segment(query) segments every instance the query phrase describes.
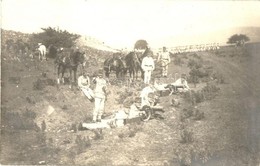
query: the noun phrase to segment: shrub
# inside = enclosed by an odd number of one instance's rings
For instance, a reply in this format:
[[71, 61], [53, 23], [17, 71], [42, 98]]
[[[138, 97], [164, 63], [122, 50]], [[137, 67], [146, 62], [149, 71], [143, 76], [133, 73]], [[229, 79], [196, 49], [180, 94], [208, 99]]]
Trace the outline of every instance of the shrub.
[[180, 136], [181, 138], [180, 143], [184, 143], [182, 144], [187, 143], [192, 143], [194, 141], [193, 132], [187, 129], [183, 129], [182, 131], [181, 129]]
[[205, 119], [204, 112], [198, 109], [195, 109], [194, 112], [194, 120], [202, 120], [204, 117]]
[[220, 88], [213, 84], [207, 83], [207, 85], [200, 90], [198, 91], [193, 91], [193, 90], [189, 92], [184, 93], [183, 96], [184, 99], [194, 105], [197, 103], [200, 103], [206, 100], [210, 100], [214, 98], [217, 94], [217, 93], [220, 89]]
[[193, 57], [198, 59], [199, 60], [203, 59], [200, 57], [202, 56], [200, 56], [196, 53], [194, 53], [190, 56], [194, 56]]
[[58, 47], [64, 47], [68, 48], [73, 46], [75, 42], [80, 36], [76, 34], [69, 33], [68, 31], [64, 30], [57, 29], [50, 27], [46, 28], [42, 28], [43, 32], [35, 34], [34, 33], [30, 39], [30, 41], [33, 45], [37, 45], [37, 43], [42, 43], [48, 47], [51, 45], [54, 45]]
[[38, 80], [34, 82], [33, 85], [33, 90], [43, 90], [44, 89], [46, 85], [44, 83], [41, 79], [36, 79]]
[[33, 90], [42, 90], [47, 86], [55, 86], [56, 85], [56, 81], [52, 79], [46, 78], [48, 79], [37, 79], [33, 84]]
[[191, 59], [188, 61], [188, 65], [187, 65], [190, 69], [194, 68], [197, 69], [202, 67], [202, 64], [197, 61], [193, 60], [195, 59]]
[[85, 149], [91, 146], [91, 143], [89, 138], [82, 137], [79, 135], [78, 134], [75, 141], [76, 145], [76, 153], [79, 154], [83, 152], [84, 152]]
[[180, 114], [180, 119], [182, 122], [186, 119], [187, 119], [192, 116], [193, 116], [193, 111], [191, 107], [189, 108], [184, 108]]
[[176, 57], [173, 62], [174, 62], [174, 64], [178, 66], [182, 66], [183, 62], [184, 63], [180, 57]]
[[201, 92], [204, 94], [204, 98], [207, 100], [213, 99], [216, 95], [217, 93], [220, 89], [220, 88], [213, 84], [207, 83], [207, 84], [206, 86], [202, 88]]
[[222, 84], [226, 83], [225, 82], [224, 76], [222, 74], [215, 72], [216, 73], [212, 73], [211, 76], [212, 79], [217, 81], [217, 83]]

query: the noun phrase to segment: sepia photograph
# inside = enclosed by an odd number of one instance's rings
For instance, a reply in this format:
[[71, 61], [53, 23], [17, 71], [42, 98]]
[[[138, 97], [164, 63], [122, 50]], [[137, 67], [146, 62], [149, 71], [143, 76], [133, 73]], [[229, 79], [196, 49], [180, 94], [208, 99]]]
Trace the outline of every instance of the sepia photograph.
[[1, 84], [1, 106], [0, 165], [66, 165], [107, 166], [260, 166], [260, 1], [217, 1], [205, 0], [201, 1], [159, 0], [0, 0]]

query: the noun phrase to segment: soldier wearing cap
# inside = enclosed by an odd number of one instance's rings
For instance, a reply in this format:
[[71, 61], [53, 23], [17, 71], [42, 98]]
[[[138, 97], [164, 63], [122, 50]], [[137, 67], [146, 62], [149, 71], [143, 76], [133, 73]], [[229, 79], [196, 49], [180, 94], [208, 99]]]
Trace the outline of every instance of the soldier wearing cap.
[[157, 61], [161, 63], [162, 69], [162, 77], [167, 77], [168, 71], [168, 66], [171, 61], [169, 53], [166, 49], [166, 47], [163, 47], [163, 51], [160, 55], [159, 53], [158, 59]]
[[97, 74], [97, 78], [96, 76], [93, 80], [93, 83], [96, 84], [94, 91], [95, 105], [93, 112], [93, 122], [101, 122], [101, 120], [104, 110], [105, 103], [107, 95], [107, 82], [103, 77], [103, 71], [104, 70], [100, 69]]

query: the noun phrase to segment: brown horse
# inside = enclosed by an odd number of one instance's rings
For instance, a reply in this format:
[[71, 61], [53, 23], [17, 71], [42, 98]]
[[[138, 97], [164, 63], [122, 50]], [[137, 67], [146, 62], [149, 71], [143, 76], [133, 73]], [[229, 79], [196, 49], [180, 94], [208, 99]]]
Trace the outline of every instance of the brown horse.
[[74, 85], [77, 81], [77, 72], [78, 66], [83, 64], [84, 62], [84, 54], [77, 50], [76, 51], [72, 49], [68, 48], [64, 48], [63, 50], [59, 52], [55, 60], [55, 64], [57, 67], [57, 83], [59, 86], [60, 82], [60, 78], [63, 84], [64, 82], [64, 75], [66, 70], [69, 70], [70, 75], [69, 79], [70, 85], [70, 87]]
[[105, 72], [106, 77], [110, 77], [109, 76], [112, 71], [115, 71], [116, 73], [116, 78], [122, 77], [121, 78], [125, 76], [126, 72], [126, 67], [123, 61], [118, 57], [111, 57], [113, 58], [109, 58], [104, 61], [104, 66], [103, 68]]
[[133, 80], [138, 78], [138, 73], [140, 70], [142, 74], [143, 72], [141, 68], [141, 60], [138, 56], [136, 52], [133, 51], [131, 52], [130, 53], [126, 55], [125, 60], [127, 68], [127, 69], [129, 72], [131, 80], [132, 78]]

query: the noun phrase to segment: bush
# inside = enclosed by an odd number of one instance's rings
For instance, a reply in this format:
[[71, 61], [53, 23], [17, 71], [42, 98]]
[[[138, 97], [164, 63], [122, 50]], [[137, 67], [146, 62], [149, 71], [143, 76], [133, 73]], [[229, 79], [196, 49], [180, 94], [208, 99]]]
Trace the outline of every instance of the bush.
[[48, 79], [37, 79], [33, 84], [33, 90], [42, 90], [47, 86], [55, 86], [56, 85], [56, 81], [52, 79], [46, 78]]
[[79, 154], [85, 151], [86, 149], [87, 148], [91, 146], [91, 143], [89, 138], [82, 137], [79, 135], [78, 134], [75, 141], [76, 145], [76, 153]]
[[187, 143], [192, 143], [194, 141], [193, 132], [187, 129], [183, 129], [182, 131], [181, 129], [180, 136], [181, 138], [180, 143], [184, 143], [182, 144]]
[[174, 62], [174, 64], [178, 66], [182, 66], [183, 63], [184, 65], [184, 63], [180, 57], [176, 57], [173, 62]]
[[187, 92], [183, 94], [183, 98], [187, 101], [194, 105], [197, 103], [200, 103], [206, 100], [210, 100], [214, 98], [217, 94], [217, 92], [221, 89], [214, 84], [207, 83], [207, 85], [200, 90], [198, 91], [193, 91]]
[[197, 61], [193, 60], [195, 59], [191, 59], [188, 61], [188, 65], [187, 65], [190, 69], [194, 68], [197, 69], [202, 67], [202, 64]]
[[220, 88], [213, 84], [207, 83], [208, 84], [204, 87], [203, 88], [201, 91], [204, 95], [204, 98], [207, 100], [213, 99], [216, 95], [217, 93], [220, 89]]
[[33, 83], [33, 90], [43, 90], [44, 89], [46, 85], [44, 83], [41, 79], [38, 79], [37, 81]]
[[180, 114], [180, 121], [182, 121], [182, 122], [186, 120], [184, 119], [187, 119], [192, 116], [193, 116], [193, 111], [191, 107], [189, 108], [184, 108]]
[[191, 56], [194, 56], [192, 57], [199, 59], [197, 60], [202, 60], [201, 56], [200, 56], [196, 53], [192, 53]]
[[73, 46], [76, 40], [77, 39], [81, 36], [80, 35], [69, 33], [68, 31], [64, 30], [57, 29], [50, 27], [46, 28], [42, 28], [43, 32], [35, 34], [34, 33], [30, 39], [30, 43], [35, 46], [38, 44], [36, 43], [42, 43], [47, 47], [51, 46], [49, 45], [54, 45], [57, 47], [64, 47], [69, 48]]
[[194, 111], [194, 120], [201, 120], [205, 118], [204, 113], [204, 112], [196, 108]]

